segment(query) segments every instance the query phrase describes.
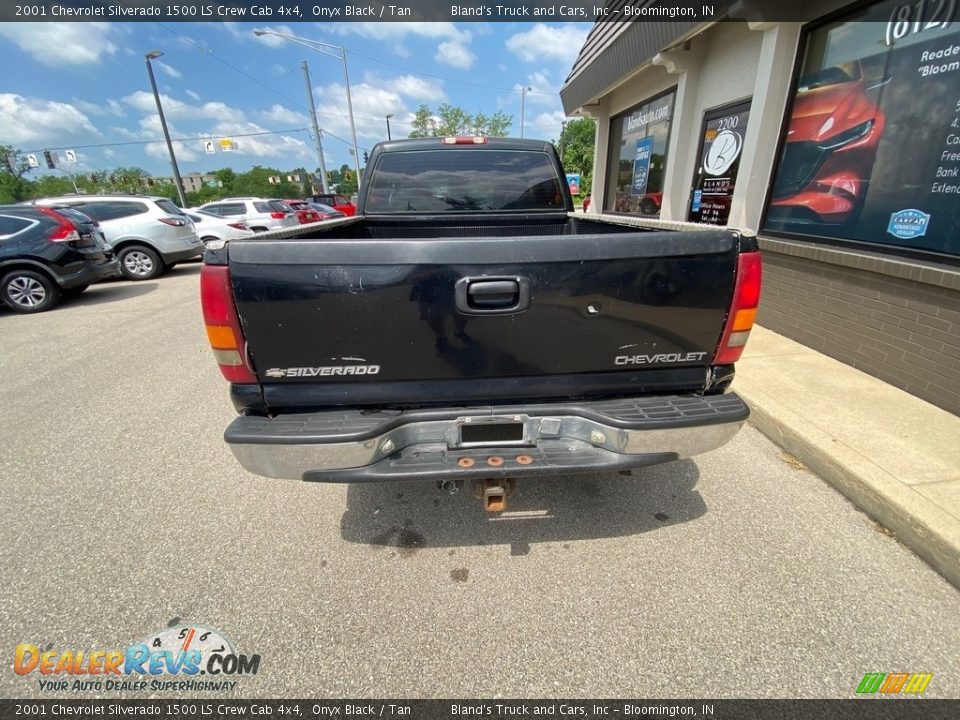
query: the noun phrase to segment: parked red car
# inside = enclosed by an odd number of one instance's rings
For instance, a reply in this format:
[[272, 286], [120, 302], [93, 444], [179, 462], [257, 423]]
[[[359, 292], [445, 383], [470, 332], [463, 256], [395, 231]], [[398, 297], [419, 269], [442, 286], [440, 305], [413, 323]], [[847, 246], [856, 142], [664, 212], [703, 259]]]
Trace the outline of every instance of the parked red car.
[[775, 222], [792, 223], [840, 224], [856, 220], [865, 198], [876, 151], [884, 126], [884, 113], [866, 93], [886, 80], [870, 86], [866, 85], [861, 64], [856, 62], [827, 68], [800, 79], [787, 135], [787, 139], [773, 191], [769, 219]]
[[310, 201], [327, 205], [342, 213], [347, 216], [354, 216], [356, 213], [356, 207], [347, 196], [334, 193], [312, 195], [309, 199]]
[[296, 214], [300, 223], [301, 224], [317, 222], [322, 219], [314, 208], [311, 207], [306, 201], [299, 199], [289, 199], [282, 202], [293, 210]]
[[334, 219], [346, 217], [344, 213], [340, 212], [329, 206], [321, 203], [309, 202], [310, 207], [317, 211], [321, 220]]

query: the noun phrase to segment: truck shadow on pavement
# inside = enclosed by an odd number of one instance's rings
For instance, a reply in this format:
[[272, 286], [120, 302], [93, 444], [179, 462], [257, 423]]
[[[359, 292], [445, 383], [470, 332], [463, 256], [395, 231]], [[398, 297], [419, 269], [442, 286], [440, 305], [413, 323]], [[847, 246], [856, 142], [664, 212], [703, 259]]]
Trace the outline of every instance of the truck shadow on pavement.
[[701, 517], [708, 511], [701, 495], [696, 489], [700, 471], [691, 459], [631, 471], [629, 476], [618, 474], [566, 476], [553, 479], [519, 480], [515, 494], [509, 498], [506, 513], [486, 513], [467, 483], [455, 496], [439, 491], [434, 482], [359, 483], [348, 486], [346, 511], [341, 520], [341, 535], [346, 542], [396, 548], [401, 556], [409, 556], [424, 548], [509, 545], [512, 555], [526, 555], [534, 544], [627, 536], [654, 531]]

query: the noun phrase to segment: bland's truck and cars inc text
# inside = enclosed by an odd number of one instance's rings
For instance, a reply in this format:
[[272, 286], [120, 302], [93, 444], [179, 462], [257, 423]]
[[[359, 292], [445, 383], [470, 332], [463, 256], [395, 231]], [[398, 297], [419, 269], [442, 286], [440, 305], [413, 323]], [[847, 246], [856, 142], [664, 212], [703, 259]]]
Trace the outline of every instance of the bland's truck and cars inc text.
[[515, 479], [637, 468], [709, 452], [730, 440], [748, 416], [748, 406], [728, 388], [754, 319], [760, 291], [761, 265], [755, 237], [728, 228], [657, 230], [575, 214], [561, 165], [552, 144], [530, 140], [460, 137], [385, 142], [374, 147], [360, 191], [357, 216], [316, 226], [276, 231], [208, 248], [201, 278], [203, 311], [209, 340], [239, 414], [224, 436], [243, 467], [263, 476], [332, 482], [432, 479], [442, 482], [475, 481], [489, 511], [503, 510]]

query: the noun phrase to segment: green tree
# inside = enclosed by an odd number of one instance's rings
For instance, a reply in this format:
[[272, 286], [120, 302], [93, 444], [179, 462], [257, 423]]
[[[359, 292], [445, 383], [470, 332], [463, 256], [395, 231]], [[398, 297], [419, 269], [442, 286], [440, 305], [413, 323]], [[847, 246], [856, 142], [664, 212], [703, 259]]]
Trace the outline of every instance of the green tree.
[[211, 173], [222, 185], [221, 190], [225, 193], [220, 197], [227, 197], [233, 195], [233, 185], [236, 179], [236, 174], [234, 170], [230, 168], [225, 168], [216, 170]]
[[14, 203], [22, 201], [28, 197], [30, 183], [21, 176], [8, 172], [0, 172], [0, 203]]
[[563, 123], [559, 139], [554, 143], [560, 156], [565, 172], [581, 174], [581, 197], [585, 197], [590, 194], [592, 185], [592, 174], [594, 162], [594, 147], [596, 127], [596, 121], [591, 118], [577, 118]]
[[348, 196], [357, 192], [359, 185], [358, 180], [355, 176], [355, 170], [351, 169], [348, 165], [344, 164], [340, 168], [338, 172], [339, 176], [339, 180], [337, 184], [337, 192]]
[[35, 180], [30, 182], [28, 191], [31, 198], [44, 197], [53, 197], [68, 194], [74, 192], [74, 186], [69, 178], [47, 174], [39, 177]]
[[412, 130], [409, 135], [410, 138], [422, 138], [436, 136], [436, 124], [432, 117], [430, 108], [425, 104], [421, 104], [414, 113], [414, 117], [411, 123]]
[[200, 205], [218, 200], [229, 195], [225, 193], [223, 188], [217, 187], [209, 187], [205, 186], [196, 191], [186, 192], [186, 198], [188, 207], [196, 207]]
[[492, 115], [487, 115], [481, 111], [472, 114], [459, 107], [444, 103], [439, 106], [435, 117], [427, 105], [421, 104], [415, 112], [411, 125], [412, 129], [408, 137], [417, 138], [440, 136], [471, 135], [484, 135], [494, 137], [503, 137], [508, 136], [513, 117], [498, 111]]
[[120, 166], [109, 172], [107, 179], [107, 191], [117, 192], [140, 193], [147, 187], [146, 180], [149, 175], [145, 170], [139, 167], [124, 167]]
[[499, 111], [488, 117], [479, 112], [474, 117], [475, 134], [493, 137], [504, 137], [508, 136], [512, 123], [512, 116], [507, 115], [501, 111]]
[[445, 136], [466, 135], [472, 131], [473, 117], [461, 108], [443, 102], [438, 108], [438, 113], [439, 121], [436, 126], [434, 134], [438, 136]]
[[0, 145], [0, 203], [12, 203], [22, 201], [28, 197], [30, 183], [24, 177], [30, 170], [25, 158], [20, 151], [9, 145]]

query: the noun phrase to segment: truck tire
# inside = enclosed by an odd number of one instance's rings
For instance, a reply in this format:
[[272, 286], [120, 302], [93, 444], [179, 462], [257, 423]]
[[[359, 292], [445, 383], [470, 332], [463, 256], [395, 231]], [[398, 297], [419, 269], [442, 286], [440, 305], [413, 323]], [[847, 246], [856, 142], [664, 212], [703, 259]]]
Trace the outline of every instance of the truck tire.
[[0, 296], [5, 304], [12, 310], [19, 313], [37, 313], [51, 309], [59, 300], [61, 292], [54, 282], [44, 274], [35, 271], [23, 269], [19, 269], [8, 272], [0, 281]]
[[165, 267], [156, 251], [144, 245], [130, 245], [123, 248], [118, 255], [120, 273], [125, 279], [137, 281], [152, 279], [161, 275], [164, 271]]

